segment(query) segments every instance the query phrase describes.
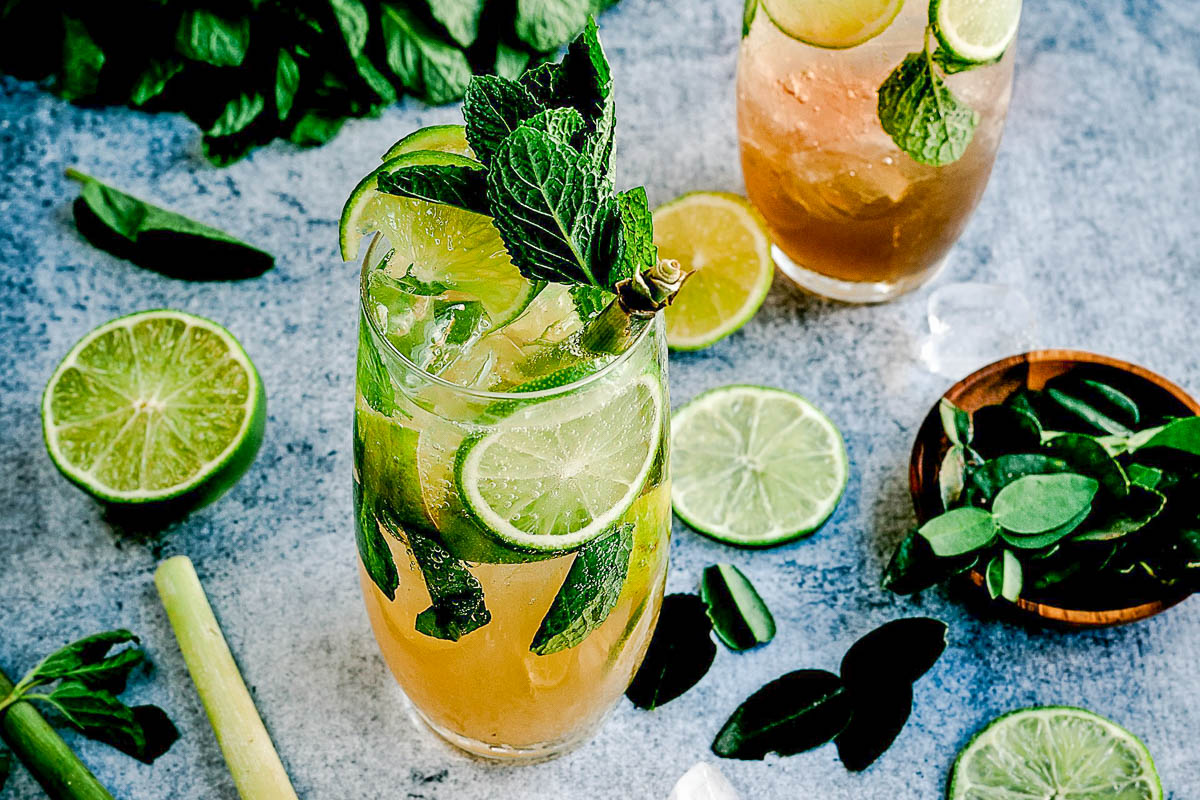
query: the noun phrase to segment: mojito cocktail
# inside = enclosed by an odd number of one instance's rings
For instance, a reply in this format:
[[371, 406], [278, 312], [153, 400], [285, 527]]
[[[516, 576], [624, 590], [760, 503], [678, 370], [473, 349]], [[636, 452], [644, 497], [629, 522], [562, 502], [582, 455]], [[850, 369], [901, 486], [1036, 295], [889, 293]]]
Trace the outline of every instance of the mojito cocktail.
[[[881, 32], [856, 45], [855, 39], [873, 32], [832, 25], [822, 31], [814, 19], [819, 9], [801, 17], [807, 6], [836, 6], [822, 0], [773, 0], [760, 6], [742, 40], [737, 79], [738, 123], [742, 165], [748, 196], [769, 223], [777, 265], [802, 287], [832, 298], [856, 302], [887, 300], [930, 279], [961, 233], [985, 189], [999, 146], [1011, 92], [1014, 48], [1008, 47], [997, 62], [973, 64], [940, 57], [947, 52], [931, 31], [929, 0], [907, 0], [893, 20], [885, 16], [898, 4], [884, 0], [840, 4], [839, 13], [856, 6], [883, 15]], [[907, 153], [881, 123], [880, 89], [910, 52], [920, 56], [911, 63], [953, 93], [961, 117], [974, 116], [973, 134], [962, 151]], [[789, 2], [800, 22], [814, 27], [798, 35], [824, 39], [808, 44], [787, 33]], [[896, 126], [924, 145], [945, 134], [940, 130], [917, 134], [909, 119]], [[919, 88], [915, 80], [899, 88], [905, 102], [915, 107]], [[942, 95], [929, 92], [927, 117], [942, 123], [938, 107]], [[959, 120], [944, 109], [953, 133]], [[998, 0], [997, 6], [1012, 6], [1011, 0]]]
[[[385, 659], [418, 714], [443, 737], [465, 750], [491, 757], [542, 757], [557, 753], [588, 736], [629, 684], [645, 652], [659, 612], [666, 571], [670, 525], [666, 348], [660, 311], [683, 280], [675, 264], [656, 260], [644, 190], [616, 193], [611, 183], [611, 85], [593, 25], [560, 63], [540, 68], [524, 84], [497, 78], [477, 79], [466, 102], [467, 127], [423, 131], [393, 146], [388, 160], [359, 185], [343, 217], [343, 255], [353, 257], [360, 232], [378, 233], [362, 255], [354, 440], [354, 502], [361, 580], [370, 622]], [[504, 93], [507, 117], [475, 121], [502, 105], [487, 93]]]

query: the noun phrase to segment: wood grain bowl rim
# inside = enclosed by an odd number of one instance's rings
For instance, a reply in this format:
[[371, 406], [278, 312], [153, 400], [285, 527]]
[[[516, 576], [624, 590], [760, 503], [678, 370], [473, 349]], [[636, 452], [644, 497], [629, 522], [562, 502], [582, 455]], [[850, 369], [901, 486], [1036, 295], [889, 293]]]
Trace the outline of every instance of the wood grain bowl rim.
[[[929, 517], [922, 499], [927, 493], [927, 487], [922, 483], [923, 465], [929, 437], [930, 422], [938, 418], [938, 406], [943, 398], [957, 403], [962, 396], [983, 381], [1022, 365], [1055, 361], [1097, 365], [1116, 369], [1137, 377], [1164, 391], [1195, 414], [1200, 415], [1200, 403], [1176, 383], [1142, 366], [1108, 356], [1072, 349], [1044, 349], [1031, 351], [1008, 357], [984, 366], [955, 383], [940, 396], [918, 430], [910, 460], [910, 491], [919, 523], [924, 523]], [[1069, 609], [1019, 598], [1014, 605], [1021, 611], [1046, 623], [1072, 628], [1099, 628], [1126, 624], [1149, 618], [1181, 602], [1191, 595], [1190, 591], [1129, 607], [1110, 609]], [[971, 583], [980, 588], [985, 587], [985, 578], [977, 568], [967, 573]], [[939, 453], [948, 444], [938, 422], [936, 444]], [[936, 484], [940, 464], [929, 477], [930, 482]]]

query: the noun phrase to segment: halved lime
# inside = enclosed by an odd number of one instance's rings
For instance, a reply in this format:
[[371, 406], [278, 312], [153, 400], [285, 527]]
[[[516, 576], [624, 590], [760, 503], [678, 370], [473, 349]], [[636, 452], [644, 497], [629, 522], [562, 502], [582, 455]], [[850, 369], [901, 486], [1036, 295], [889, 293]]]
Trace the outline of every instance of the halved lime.
[[951, 776], [949, 800], [1014, 800], [1026, 798], [1052, 798], [1056, 800], [1161, 800], [1164, 794], [1150, 753], [1133, 734], [1112, 722], [1084, 709], [1065, 707], [1040, 707], [1019, 710], [999, 717], [977, 734], [958, 755]]
[[420, 150], [445, 152], [468, 157], [475, 156], [466, 139], [465, 126], [456, 124], [445, 124], [421, 128], [398, 141], [381, 157], [381, 161], [387, 161], [403, 154]]
[[981, 63], [995, 60], [1003, 54], [1017, 33], [1023, 0], [932, 0], [929, 7], [929, 18], [939, 42], [953, 55], [962, 60]]
[[362, 237], [375, 232], [382, 233], [393, 250], [387, 265], [397, 278], [403, 277], [411, 266], [414, 277], [427, 282], [436, 281], [481, 301], [493, 327], [499, 327], [518, 316], [541, 287], [525, 279], [513, 264], [490, 218], [445, 205], [376, 192], [378, 174], [403, 166], [423, 164], [479, 167], [477, 162], [459, 155], [430, 151], [414, 151], [391, 159], [365, 177], [352, 192], [342, 212], [339, 233], [341, 253], [344, 260], [356, 259]]
[[839, 49], [854, 47], [875, 37], [888, 27], [901, 10], [904, 0], [761, 0], [763, 7], [773, 22], [786, 34], [805, 43], [824, 48]]
[[672, 427], [672, 497], [675, 513], [692, 528], [721, 542], [748, 547], [764, 547], [787, 542], [811, 533], [826, 521], [837, 505], [848, 479], [848, 462], [842, 435], [828, 417], [803, 397], [783, 390], [758, 386], [734, 385], [716, 388], [698, 396], [674, 413]]
[[665, 313], [668, 345], [674, 350], [697, 350], [708, 346], [738, 330], [758, 311], [771, 285], [773, 273], [769, 239], [764, 221], [747, 201], [733, 194], [714, 192], [695, 192], [684, 195], [654, 211], [654, 238], [660, 257], [676, 259], [692, 273]]
[[48, 383], [42, 402], [43, 433], [52, 461], [65, 476], [93, 496], [109, 504], [155, 504], [163, 510], [182, 511], [215, 499], [240, 478], [257, 454], [265, 426], [266, 395], [256, 369], [236, 339], [218, 323], [176, 310], [152, 310], [121, 317], [103, 324], [82, 338], [62, 360]]
[[645, 375], [609, 393], [595, 388], [521, 406], [478, 437], [468, 438], [456, 455], [456, 483], [466, 510], [492, 535], [509, 546], [536, 552], [563, 552], [580, 547], [595, 538], [626, 513], [642, 489], [654, 463], [659, 444], [665, 395], [658, 377]]

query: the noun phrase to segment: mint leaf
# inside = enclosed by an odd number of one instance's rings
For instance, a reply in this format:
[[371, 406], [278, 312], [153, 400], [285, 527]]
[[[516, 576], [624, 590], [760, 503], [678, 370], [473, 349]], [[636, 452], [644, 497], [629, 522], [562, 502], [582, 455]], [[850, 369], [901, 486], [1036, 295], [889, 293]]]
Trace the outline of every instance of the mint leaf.
[[955, 74], [981, 67], [990, 66], [998, 63], [1003, 58], [1003, 54], [991, 60], [980, 62], [963, 59], [940, 46], [934, 50], [931, 56], [932, 60], [948, 75]]
[[740, 705], [722, 727], [712, 744], [712, 750], [718, 757], [748, 760], [761, 760], [773, 752], [783, 756], [796, 754], [819, 746], [833, 739], [848, 726], [853, 712], [852, 699], [841, 679], [832, 673], [823, 670], [805, 669], [788, 673], [762, 687]]
[[607, 280], [611, 262], [606, 263], [599, 251], [600, 241], [599, 231], [611, 210], [611, 203], [604, 200], [612, 192], [608, 180], [600, 176], [585, 156], [541, 131], [522, 126], [503, 142], [488, 175], [488, 195], [496, 225], [514, 262], [528, 279], [578, 283], [609, 288]]
[[484, 0], [426, 0], [430, 13], [446, 30], [459, 45], [466, 48], [472, 45], [478, 36], [480, 19], [484, 5]]
[[[368, 576], [381, 592], [390, 600], [394, 600], [396, 591], [399, 585], [399, 575], [388, 545], [377, 520], [379, 503], [372, 492], [355, 481], [354, 490], [357, 510], [355, 530], [357, 550], [362, 564]], [[395, 537], [394, 531], [388, 530]]]
[[607, 619], [620, 596], [627, 573], [632, 549], [633, 523], [626, 523], [615, 530], [588, 544], [578, 551], [571, 568], [539, 627], [530, 646], [530, 651], [538, 655], [547, 655], [577, 646]]
[[497, 47], [494, 65], [494, 72], [501, 77], [512, 80], [519, 78], [525, 70], [531, 60], [531, 54], [524, 50], [519, 49], [500, 42]]
[[313, 146], [325, 143], [338, 134], [346, 119], [317, 110], [311, 110], [305, 112], [298, 120], [288, 135], [289, 141], [300, 146]]
[[590, 286], [574, 285], [568, 291], [580, 319], [586, 322], [600, 313], [613, 300], [613, 295], [606, 290]]
[[545, 105], [534, 98], [526, 87], [517, 82], [494, 76], [475, 76], [466, 89], [463, 105], [466, 138], [477, 158], [485, 165], [489, 164], [502, 143], [523, 121], [536, 115], [545, 109]]
[[169, 80], [183, 70], [183, 63], [173, 59], [155, 59], [150, 61], [135, 82], [130, 92], [129, 103], [134, 106], [141, 106], [163, 93]]
[[611, 285], [655, 266], [658, 262], [657, 248], [653, 241], [653, 221], [644, 187], [638, 187], [617, 194], [617, 208], [619, 212], [619, 234], [616, 260], [613, 274], [609, 279]]
[[176, 34], [176, 50], [187, 59], [204, 62], [219, 67], [236, 67], [242, 64], [249, 46], [250, 22], [249, 18], [227, 18], [209, 10], [196, 8], [183, 11]]
[[246, 93], [242, 92], [228, 102], [221, 114], [205, 133], [206, 136], [215, 137], [232, 135], [248, 127], [261, 112], [266, 104], [262, 95], [257, 92]]
[[444, 283], [436, 281], [423, 281], [414, 275], [415, 265], [410, 264], [403, 277], [394, 282], [410, 295], [433, 297], [445, 294], [451, 287]]
[[278, 118], [282, 120], [286, 119], [291, 110], [300, 81], [299, 68], [292, 55], [286, 49], [281, 49], [278, 54], [276, 70], [275, 89], [275, 102]]
[[92, 688], [79, 681], [63, 681], [48, 695], [26, 695], [27, 699], [41, 701], [55, 708], [69, 724], [91, 739], [102, 742], [147, 764], [152, 762], [169, 748], [179, 737], [177, 729], [162, 710], [154, 706], [128, 707], [108, 690]]
[[383, 103], [393, 103], [397, 97], [391, 84], [373, 65], [364, 52], [369, 31], [370, 19], [365, 5], [359, 0], [330, 0], [330, 7], [334, 14], [358, 76]]
[[431, 637], [456, 642], [463, 636], [488, 624], [492, 617], [485, 605], [482, 587], [463, 562], [453, 557], [444, 547], [433, 530], [428, 533], [411, 527], [407, 532], [409, 543], [418, 566], [422, 573], [432, 602], [431, 607], [420, 613], [416, 619], [415, 627], [418, 632]]
[[58, 86], [58, 93], [67, 100], [75, 100], [90, 96], [96, 92], [101, 71], [106, 60], [105, 55], [80, 19], [64, 14], [62, 18], [64, 38], [62, 48], [62, 78]]
[[381, 21], [389, 67], [405, 87], [419, 94], [430, 104], [442, 104], [461, 97], [466, 89], [471, 77], [471, 68], [464, 53], [456, 47], [441, 40], [417, 14], [407, 7], [391, 3], [381, 3]]
[[595, 0], [517, 0], [515, 27], [518, 36], [534, 49], [543, 52], [553, 51], [576, 35], [584, 26], [590, 15], [599, 11], [606, 3]]
[[126, 643], [138, 643], [137, 637], [127, 630], [119, 629], [82, 638], [47, 656], [32, 669], [25, 679], [40, 683], [45, 683], [63, 679], [79, 680], [90, 686], [102, 687], [118, 692], [123, 689], [130, 670], [144, 660], [144, 652], [138, 648], [127, 649], [110, 656], [106, 654], [115, 646]]
[[454, 206], [472, 212], [486, 215], [490, 213], [486, 195], [486, 176], [481, 166], [427, 165], [412, 165], [398, 168], [389, 173], [381, 173], [377, 180], [377, 188], [382, 192]]
[[900, 66], [893, 71], [878, 89], [878, 115], [883, 128], [901, 149], [917, 162], [933, 166], [943, 166], [959, 159], [970, 143], [979, 119], [979, 114], [957, 99], [947, 86], [943, 78], [934, 71], [931, 58], [926, 51], [909, 53]]
[[584, 126], [584, 121], [581, 115], [575, 109], [568, 107], [547, 109], [520, 123], [521, 127], [527, 127], [544, 132], [559, 142], [570, 145], [575, 135], [581, 131]]

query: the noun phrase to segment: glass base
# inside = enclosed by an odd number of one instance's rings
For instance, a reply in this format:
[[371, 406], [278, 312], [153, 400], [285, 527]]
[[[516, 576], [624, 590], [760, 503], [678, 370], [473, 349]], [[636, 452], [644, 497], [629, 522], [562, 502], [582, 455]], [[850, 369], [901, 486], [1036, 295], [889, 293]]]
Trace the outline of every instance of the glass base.
[[551, 760], [568, 753], [591, 739], [598, 730], [606, 715], [596, 722], [563, 739], [520, 747], [493, 744], [467, 737], [449, 730], [433, 722], [404, 695], [404, 701], [410, 716], [419, 727], [426, 728], [446, 743], [470, 756], [487, 761], [526, 764], [535, 764]]
[[886, 302], [918, 287], [938, 275], [946, 266], [949, 258], [944, 258], [922, 272], [891, 282], [844, 281], [814, 271], [798, 265], [776, 245], [771, 245], [772, 257], [777, 267], [802, 289], [823, 297], [849, 303], [869, 304]]

